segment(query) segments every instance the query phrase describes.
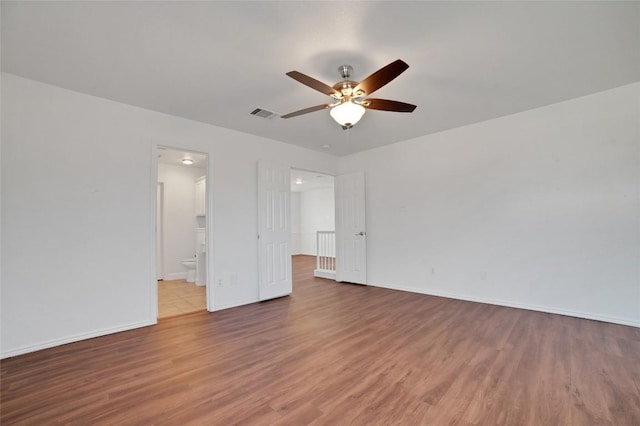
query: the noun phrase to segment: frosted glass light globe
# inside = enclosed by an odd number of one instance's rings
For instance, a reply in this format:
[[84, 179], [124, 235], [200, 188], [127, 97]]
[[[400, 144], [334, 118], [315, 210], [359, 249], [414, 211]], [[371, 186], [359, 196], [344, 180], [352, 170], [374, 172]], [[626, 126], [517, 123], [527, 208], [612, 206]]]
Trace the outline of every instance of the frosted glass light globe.
[[337, 106], [330, 109], [330, 114], [335, 121], [340, 125], [349, 127], [355, 125], [361, 118], [365, 112], [365, 108], [362, 106], [349, 101], [350, 102], [345, 102]]

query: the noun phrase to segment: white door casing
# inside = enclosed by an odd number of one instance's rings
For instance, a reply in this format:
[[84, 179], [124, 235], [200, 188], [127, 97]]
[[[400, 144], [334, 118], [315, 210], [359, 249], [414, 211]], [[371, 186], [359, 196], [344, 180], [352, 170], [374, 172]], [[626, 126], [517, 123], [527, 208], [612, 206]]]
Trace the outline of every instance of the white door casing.
[[164, 183], [158, 181], [156, 188], [156, 220], [155, 224], [156, 238], [156, 279], [160, 280], [164, 279], [164, 266], [163, 255], [164, 251], [163, 246], [163, 231], [164, 221], [163, 214], [164, 216], [163, 207]]
[[258, 161], [258, 245], [259, 279], [259, 300], [266, 300], [287, 295], [292, 292], [291, 255], [290, 241], [291, 237], [290, 222], [290, 167], [272, 162]]
[[364, 172], [356, 172], [348, 174], [336, 176], [335, 183], [335, 214], [336, 236], [336, 281], [342, 281], [361, 284], [366, 284], [366, 232], [365, 209], [365, 179]]

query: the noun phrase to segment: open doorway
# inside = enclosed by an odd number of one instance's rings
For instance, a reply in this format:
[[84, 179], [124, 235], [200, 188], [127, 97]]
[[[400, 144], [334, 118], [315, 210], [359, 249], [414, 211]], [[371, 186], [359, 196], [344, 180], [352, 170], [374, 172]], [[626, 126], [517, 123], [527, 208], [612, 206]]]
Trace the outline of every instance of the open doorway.
[[207, 283], [207, 250], [206, 237], [207, 193], [206, 189], [207, 181], [208, 159], [207, 154], [160, 146], [157, 149], [157, 192], [156, 215], [156, 272], [158, 280], [158, 318], [160, 319], [207, 309], [206, 287]]
[[321, 173], [291, 168], [291, 254], [297, 259], [292, 265], [314, 263], [313, 275], [322, 278], [335, 279], [335, 184], [333, 176]]

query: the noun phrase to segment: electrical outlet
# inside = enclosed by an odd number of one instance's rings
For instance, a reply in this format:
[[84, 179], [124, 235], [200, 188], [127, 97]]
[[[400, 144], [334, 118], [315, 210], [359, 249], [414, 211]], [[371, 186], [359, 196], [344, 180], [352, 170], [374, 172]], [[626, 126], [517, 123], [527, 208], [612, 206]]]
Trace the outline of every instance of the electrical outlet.
[[484, 281], [488, 280], [487, 279], [487, 273], [486, 271], [482, 271], [480, 275], [480, 279]]
[[223, 280], [221, 279], [218, 280], [218, 285], [219, 287], [223, 287]]
[[432, 267], [431, 270], [431, 274], [434, 275], [435, 275], [435, 267]]

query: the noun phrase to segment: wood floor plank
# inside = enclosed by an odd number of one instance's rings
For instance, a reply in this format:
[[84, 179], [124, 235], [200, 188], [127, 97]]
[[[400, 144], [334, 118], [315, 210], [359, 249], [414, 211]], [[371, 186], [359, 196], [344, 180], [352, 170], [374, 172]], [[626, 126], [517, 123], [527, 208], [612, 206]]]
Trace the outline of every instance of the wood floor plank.
[[292, 296], [213, 313], [203, 312], [160, 320], [159, 325], [78, 342], [0, 361], [0, 424], [5, 425], [79, 424], [106, 425], [246, 424], [251, 425], [378, 425], [470, 425], [503, 424], [533, 425], [640, 424], [640, 329], [542, 313], [357, 285], [341, 284], [313, 277], [314, 258], [294, 256], [294, 290]]

